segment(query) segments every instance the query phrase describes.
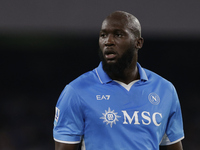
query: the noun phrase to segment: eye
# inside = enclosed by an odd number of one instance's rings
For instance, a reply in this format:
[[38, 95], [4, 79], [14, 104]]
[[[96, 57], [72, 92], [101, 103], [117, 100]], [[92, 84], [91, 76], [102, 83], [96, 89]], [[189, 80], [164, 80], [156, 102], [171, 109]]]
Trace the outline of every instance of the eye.
[[120, 33], [116, 33], [115, 36], [121, 38], [123, 35]]
[[104, 33], [100, 33], [100, 37], [105, 38], [107, 35]]

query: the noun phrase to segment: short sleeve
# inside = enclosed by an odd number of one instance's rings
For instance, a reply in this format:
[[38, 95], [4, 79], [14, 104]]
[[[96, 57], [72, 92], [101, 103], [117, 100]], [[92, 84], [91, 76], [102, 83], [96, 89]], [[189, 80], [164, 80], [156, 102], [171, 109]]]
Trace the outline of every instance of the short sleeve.
[[178, 142], [184, 138], [184, 134], [183, 125], [181, 109], [180, 104], [177, 93], [174, 87], [173, 88], [172, 103], [171, 112], [168, 121], [167, 128], [164, 135], [162, 140], [160, 144], [161, 145], [170, 145], [175, 143]]
[[65, 143], [79, 143], [81, 140], [81, 136], [83, 135], [83, 131], [84, 123], [83, 114], [81, 110], [81, 105], [80, 98], [76, 93], [73, 88], [69, 85], [68, 84], [62, 92], [59, 98], [57, 103], [56, 108], [53, 132], [54, 140], [58, 142]]

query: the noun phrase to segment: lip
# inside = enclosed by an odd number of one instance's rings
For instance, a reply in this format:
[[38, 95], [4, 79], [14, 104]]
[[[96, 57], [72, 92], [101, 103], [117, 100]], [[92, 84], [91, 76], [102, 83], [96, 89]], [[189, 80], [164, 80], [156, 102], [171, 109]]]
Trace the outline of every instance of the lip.
[[106, 49], [104, 53], [105, 58], [108, 60], [112, 60], [116, 58], [117, 54], [113, 49]]
[[106, 59], [110, 60], [115, 58], [116, 56], [116, 54], [106, 54], [105, 57]]

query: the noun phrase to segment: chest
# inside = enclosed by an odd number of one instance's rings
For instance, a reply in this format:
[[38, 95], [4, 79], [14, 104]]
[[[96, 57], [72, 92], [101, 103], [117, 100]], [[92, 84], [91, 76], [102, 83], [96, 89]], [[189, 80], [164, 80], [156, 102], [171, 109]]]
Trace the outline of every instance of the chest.
[[93, 88], [90, 93], [89, 93], [83, 97], [84, 103], [85, 120], [88, 125], [91, 124], [101, 127], [108, 127], [112, 128], [115, 126], [122, 126], [128, 128], [133, 128], [134, 125], [136, 128], [145, 126], [146, 127], [155, 128], [159, 127], [167, 122], [167, 119], [169, 115], [169, 110], [166, 105], [165, 101], [166, 97], [166, 93], [162, 93], [157, 89], [141, 87], [134, 86], [128, 91], [119, 85], [113, 88], [108, 86], [104, 89], [100, 88]]

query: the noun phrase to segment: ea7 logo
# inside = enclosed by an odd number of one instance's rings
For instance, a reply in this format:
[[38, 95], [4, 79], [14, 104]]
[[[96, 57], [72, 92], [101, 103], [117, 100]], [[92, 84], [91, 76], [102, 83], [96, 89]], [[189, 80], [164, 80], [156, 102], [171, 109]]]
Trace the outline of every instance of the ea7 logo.
[[96, 95], [96, 99], [99, 100], [109, 100], [110, 99], [110, 95]]

